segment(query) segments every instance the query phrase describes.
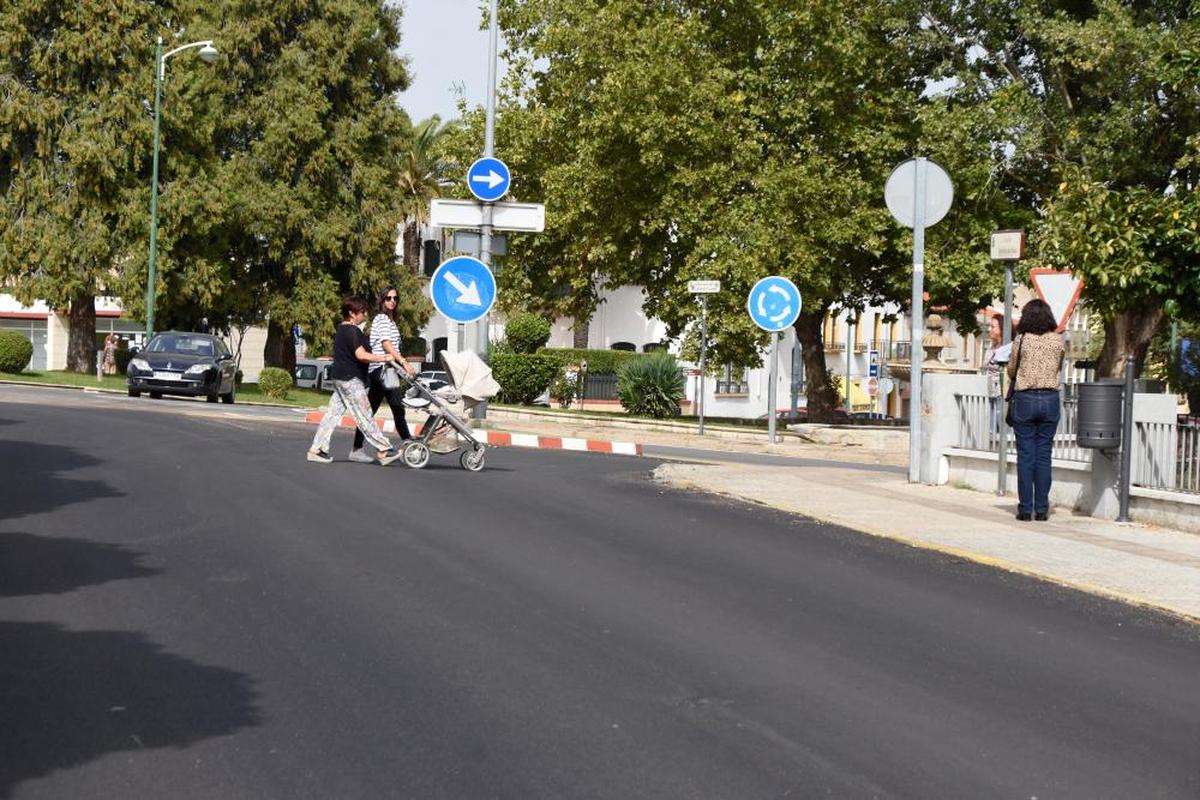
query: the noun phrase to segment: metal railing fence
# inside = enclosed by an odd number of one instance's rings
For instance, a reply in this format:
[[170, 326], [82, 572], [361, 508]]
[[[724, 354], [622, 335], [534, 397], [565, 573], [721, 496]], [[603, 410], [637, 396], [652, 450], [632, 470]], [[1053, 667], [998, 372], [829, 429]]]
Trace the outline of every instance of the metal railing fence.
[[[955, 394], [956, 409], [959, 425], [958, 447], [989, 452], [999, 452], [999, 416], [1004, 413], [1003, 403], [999, 403], [994, 417], [989, 399], [986, 395]], [[1078, 429], [1077, 400], [1069, 395], [1063, 399], [1062, 414], [1055, 434], [1052, 458], [1059, 460], [1087, 463], [1091, 461], [1090, 450], [1078, 446], [1076, 433]], [[1010, 431], [1007, 441], [1007, 451], [1009, 455], [1016, 456], [1015, 438]]]
[[1177, 423], [1159, 423], [1137, 422], [1135, 426], [1135, 446], [1131, 477], [1133, 485], [1149, 488], [1190, 493], [1200, 493], [1200, 422], [1185, 420]]

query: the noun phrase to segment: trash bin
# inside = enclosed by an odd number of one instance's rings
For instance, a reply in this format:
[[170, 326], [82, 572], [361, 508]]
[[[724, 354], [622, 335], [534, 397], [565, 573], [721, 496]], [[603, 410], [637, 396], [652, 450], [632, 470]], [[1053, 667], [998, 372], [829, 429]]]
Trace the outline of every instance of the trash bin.
[[1121, 446], [1124, 381], [1114, 378], [1078, 384], [1077, 425], [1077, 442], [1080, 447], [1106, 449], [1115, 449]]

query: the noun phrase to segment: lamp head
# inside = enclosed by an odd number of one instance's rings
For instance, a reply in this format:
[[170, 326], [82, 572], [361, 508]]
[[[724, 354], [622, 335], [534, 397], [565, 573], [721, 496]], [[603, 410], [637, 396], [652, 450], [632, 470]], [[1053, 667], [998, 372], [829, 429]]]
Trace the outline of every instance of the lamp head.
[[213, 63], [219, 57], [219, 52], [210, 42], [201, 47], [198, 53], [199, 57], [206, 63]]

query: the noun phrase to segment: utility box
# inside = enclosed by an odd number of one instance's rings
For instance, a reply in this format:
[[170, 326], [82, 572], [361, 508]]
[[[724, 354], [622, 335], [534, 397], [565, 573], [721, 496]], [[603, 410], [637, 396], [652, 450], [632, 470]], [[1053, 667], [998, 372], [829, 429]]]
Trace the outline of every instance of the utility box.
[[1077, 441], [1079, 446], [1088, 448], [1115, 449], [1121, 446], [1124, 381], [1115, 378], [1077, 384], [1078, 403], [1077, 408]]

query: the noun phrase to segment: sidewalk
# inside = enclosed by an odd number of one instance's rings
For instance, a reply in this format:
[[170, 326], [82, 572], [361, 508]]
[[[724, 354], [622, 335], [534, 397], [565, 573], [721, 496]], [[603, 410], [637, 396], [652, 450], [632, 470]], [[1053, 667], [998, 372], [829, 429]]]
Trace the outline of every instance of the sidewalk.
[[[727, 495], [875, 535], [946, 553], [1200, 621], [1200, 535], [1144, 525], [1124, 524], [1075, 515], [1069, 509], [1055, 508], [1048, 522], [1016, 522], [1016, 498], [950, 487], [910, 484], [902, 473], [856, 469], [850, 465], [866, 463], [906, 466], [908, 452], [869, 446], [880, 442], [872, 435], [861, 437], [866, 445], [811, 443], [789, 433], [777, 445], [768, 444], [765, 432], [708, 430], [703, 438], [695, 434], [695, 425], [666, 430], [652, 423], [643, 431], [625, 420], [620, 428], [595, 420], [565, 422], [546, 416], [496, 409], [489, 411], [489, 427], [554, 435], [569, 434], [630, 439], [642, 445], [656, 444], [712, 450], [702, 464], [691, 461], [668, 462], [656, 468], [655, 477], [666, 484]], [[721, 461], [721, 451], [765, 453], [848, 464], [767, 466]]]

